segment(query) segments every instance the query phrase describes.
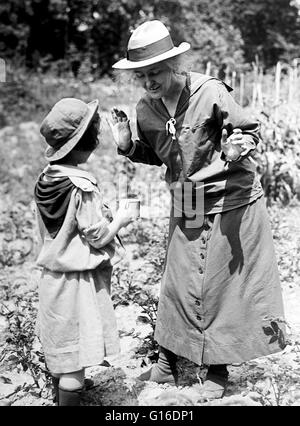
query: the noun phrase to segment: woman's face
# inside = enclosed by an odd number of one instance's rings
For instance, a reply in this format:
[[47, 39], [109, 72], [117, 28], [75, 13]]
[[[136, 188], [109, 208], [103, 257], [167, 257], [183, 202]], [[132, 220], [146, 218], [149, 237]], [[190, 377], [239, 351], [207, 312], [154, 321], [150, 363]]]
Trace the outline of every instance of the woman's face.
[[155, 99], [159, 99], [167, 95], [170, 90], [171, 90], [173, 82], [173, 74], [171, 70], [167, 66], [167, 65], [162, 62], [134, 70], [134, 74], [136, 79], [140, 84], [144, 88], [151, 98]]

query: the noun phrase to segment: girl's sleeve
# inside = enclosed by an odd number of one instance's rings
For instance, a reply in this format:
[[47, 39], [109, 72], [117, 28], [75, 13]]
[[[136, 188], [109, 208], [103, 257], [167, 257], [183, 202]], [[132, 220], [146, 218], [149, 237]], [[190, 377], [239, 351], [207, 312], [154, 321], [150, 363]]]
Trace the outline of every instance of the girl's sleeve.
[[38, 254], [41, 250], [42, 246], [44, 242], [45, 234], [45, 227], [43, 227], [42, 222], [38, 208], [35, 202], [32, 202], [31, 207], [31, 209], [35, 217], [35, 231], [37, 245], [36, 249]]
[[111, 221], [103, 215], [102, 210], [103, 207], [101, 194], [95, 190], [91, 191], [84, 191], [78, 188], [76, 195], [76, 207], [77, 205], [76, 219], [78, 228], [81, 235], [90, 245], [97, 249], [104, 247], [103, 240], [109, 231], [108, 226]]

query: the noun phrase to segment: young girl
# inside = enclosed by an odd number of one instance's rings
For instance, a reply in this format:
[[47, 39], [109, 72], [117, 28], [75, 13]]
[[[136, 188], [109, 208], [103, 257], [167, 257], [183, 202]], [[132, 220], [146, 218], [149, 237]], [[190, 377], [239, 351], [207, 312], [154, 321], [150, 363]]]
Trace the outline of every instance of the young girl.
[[49, 163], [39, 177], [35, 187], [35, 196], [38, 224], [43, 244], [36, 263], [43, 267], [39, 290], [39, 331], [47, 366], [52, 374], [57, 406], [74, 406], [79, 405], [84, 379], [84, 368], [102, 363], [104, 357], [117, 353], [119, 349], [118, 336], [115, 317], [110, 295], [111, 274], [113, 265], [121, 259], [124, 251], [117, 237], [118, 231], [132, 221], [130, 210], [125, 207], [119, 208], [113, 220], [108, 208], [103, 204], [101, 195], [95, 179], [91, 174], [80, 168], [88, 159], [99, 143], [99, 127], [98, 100], [87, 104], [75, 98], [64, 98], [55, 104], [42, 123], [40, 131], [49, 146], [45, 153]]

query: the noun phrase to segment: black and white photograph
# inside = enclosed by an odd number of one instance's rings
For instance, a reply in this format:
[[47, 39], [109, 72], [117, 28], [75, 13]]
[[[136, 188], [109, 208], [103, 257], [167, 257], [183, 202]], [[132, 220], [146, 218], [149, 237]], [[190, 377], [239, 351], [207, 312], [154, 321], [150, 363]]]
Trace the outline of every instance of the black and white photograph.
[[202, 407], [239, 406], [300, 406], [300, 0], [41, 0], [2, 0], [0, 6], [0, 406], [100, 406], [99, 421], [128, 423], [159, 422], [200, 423]]

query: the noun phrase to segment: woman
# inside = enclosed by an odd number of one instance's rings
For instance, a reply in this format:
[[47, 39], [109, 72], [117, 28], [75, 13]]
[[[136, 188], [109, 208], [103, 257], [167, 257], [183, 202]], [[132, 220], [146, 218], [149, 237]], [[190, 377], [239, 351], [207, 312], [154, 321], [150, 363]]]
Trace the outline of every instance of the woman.
[[[155, 337], [160, 347], [159, 361], [140, 378], [161, 383], [177, 383], [176, 357], [182, 356], [198, 364], [210, 365], [202, 390], [206, 398], [223, 397], [228, 379], [227, 365], [242, 362], [279, 351], [284, 348], [282, 297], [271, 232], [262, 189], [251, 154], [259, 141], [259, 124], [250, 120], [240, 106], [236, 104], [229, 92], [230, 88], [218, 79], [197, 73], [179, 73], [177, 60], [191, 47], [187, 42], [175, 48], [166, 27], [160, 21], [150, 21], [141, 25], [132, 33], [128, 45], [127, 58], [117, 62], [113, 68], [131, 71], [146, 93], [137, 104], [137, 122], [138, 140], [132, 142], [129, 122], [125, 113], [115, 108], [112, 112], [113, 119], [111, 126], [120, 153], [135, 162], [167, 166], [166, 177], [172, 196], [168, 247], [160, 295]], [[183, 188], [183, 202], [181, 196], [178, 187]], [[270, 329], [275, 332], [270, 340]]]

